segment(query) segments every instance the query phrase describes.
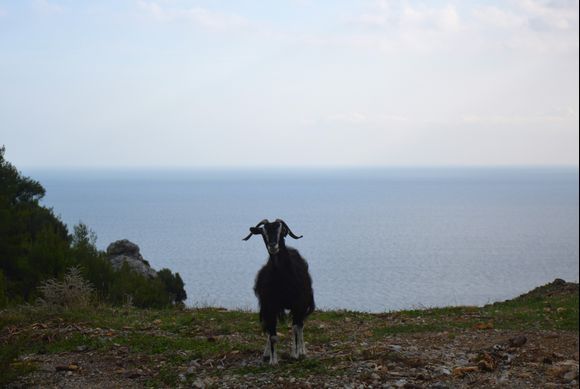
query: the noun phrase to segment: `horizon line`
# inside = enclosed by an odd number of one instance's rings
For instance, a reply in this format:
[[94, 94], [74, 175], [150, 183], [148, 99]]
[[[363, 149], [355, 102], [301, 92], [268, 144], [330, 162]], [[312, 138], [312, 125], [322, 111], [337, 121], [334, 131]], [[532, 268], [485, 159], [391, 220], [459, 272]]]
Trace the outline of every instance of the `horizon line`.
[[79, 166], [47, 166], [31, 165], [22, 167], [18, 167], [18, 170], [53, 171], [77, 171], [81, 170], [86, 171], [109, 171], [113, 170], [126, 171], [140, 171], [147, 170], [166, 171], [171, 170], [194, 171], [218, 171], [227, 170], [248, 171], [265, 170], [269, 171], [278, 170], [303, 170], [359, 170], [363, 169], [367, 170], [404, 169], [527, 169], [531, 168], [538, 169], [580, 169], [580, 164], [488, 164], [458, 165], [448, 164], [422, 165], [418, 164], [416, 165], [300, 165], [296, 166], [290, 165], [278, 165], [274, 166], [262, 165], [152, 165], [105, 165], [97, 166], [93, 165]]

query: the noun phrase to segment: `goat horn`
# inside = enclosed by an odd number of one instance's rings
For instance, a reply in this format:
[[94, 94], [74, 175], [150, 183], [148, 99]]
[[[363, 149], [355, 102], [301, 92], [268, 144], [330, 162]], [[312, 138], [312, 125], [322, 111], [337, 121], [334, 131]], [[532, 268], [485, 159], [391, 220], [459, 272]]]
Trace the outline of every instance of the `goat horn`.
[[282, 223], [288, 232], [288, 233], [291, 237], [295, 239], [299, 239], [303, 237], [303, 235], [298, 236], [294, 234], [288, 226], [284, 221], [280, 219], [276, 219], [276, 221]]
[[[260, 226], [264, 224], [269, 223], [268, 219], [264, 219], [258, 223], [254, 228], [260, 227]], [[242, 240], [246, 241], [254, 234], [251, 232]]]

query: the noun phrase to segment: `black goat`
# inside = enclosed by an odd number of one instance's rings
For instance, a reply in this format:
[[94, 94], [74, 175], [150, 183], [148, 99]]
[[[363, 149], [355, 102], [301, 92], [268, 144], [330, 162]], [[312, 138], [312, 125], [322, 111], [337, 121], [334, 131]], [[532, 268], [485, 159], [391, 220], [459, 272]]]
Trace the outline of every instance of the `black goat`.
[[294, 234], [283, 220], [278, 219], [271, 223], [266, 219], [250, 229], [250, 234], [243, 240], [247, 240], [253, 235], [262, 235], [269, 254], [268, 260], [258, 273], [255, 282], [254, 291], [259, 301], [260, 309], [259, 317], [264, 331], [268, 336], [263, 359], [273, 365], [277, 363], [277, 358], [275, 346], [278, 340], [276, 328], [278, 319], [285, 317], [285, 310], [290, 310], [292, 318], [293, 340], [292, 357], [298, 358], [306, 354], [303, 333], [304, 320], [315, 308], [311, 278], [308, 269], [308, 264], [295, 249], [286, 247], [284, 238], [288, 235], [297, 240], [302, 237]]

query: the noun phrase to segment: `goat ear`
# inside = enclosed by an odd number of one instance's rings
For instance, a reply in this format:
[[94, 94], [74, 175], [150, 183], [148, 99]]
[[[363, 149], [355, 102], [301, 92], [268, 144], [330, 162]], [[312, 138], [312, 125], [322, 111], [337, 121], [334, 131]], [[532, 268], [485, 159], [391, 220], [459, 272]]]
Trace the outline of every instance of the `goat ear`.
[[253, 235], [263, 234], [262, 233], [262, 229], [258, 227], [250, 227], [250, 234], [249, 234], [242, 240], [246, 241]]
[[251, 233], [255, 235], [260, 234], [262, 233], [262, 229], [258, 227], [250, 227], [250, 229]]

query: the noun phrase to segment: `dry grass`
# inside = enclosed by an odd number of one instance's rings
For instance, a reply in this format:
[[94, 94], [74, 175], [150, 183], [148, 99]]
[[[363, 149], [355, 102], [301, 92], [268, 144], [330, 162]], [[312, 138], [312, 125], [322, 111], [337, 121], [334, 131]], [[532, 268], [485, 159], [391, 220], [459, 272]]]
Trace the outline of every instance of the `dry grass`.
[[93, 298], [94, 288], [91, 283], [83, 278], [79, 269], [75, 267], [69, 268], [62, 281], [55, 279], [50, 279], [43, 282], [39, 288], [42, 297], [38, 299], [37, 303], [42, 306], [69, 308], [79, 308], [88, 306]]

